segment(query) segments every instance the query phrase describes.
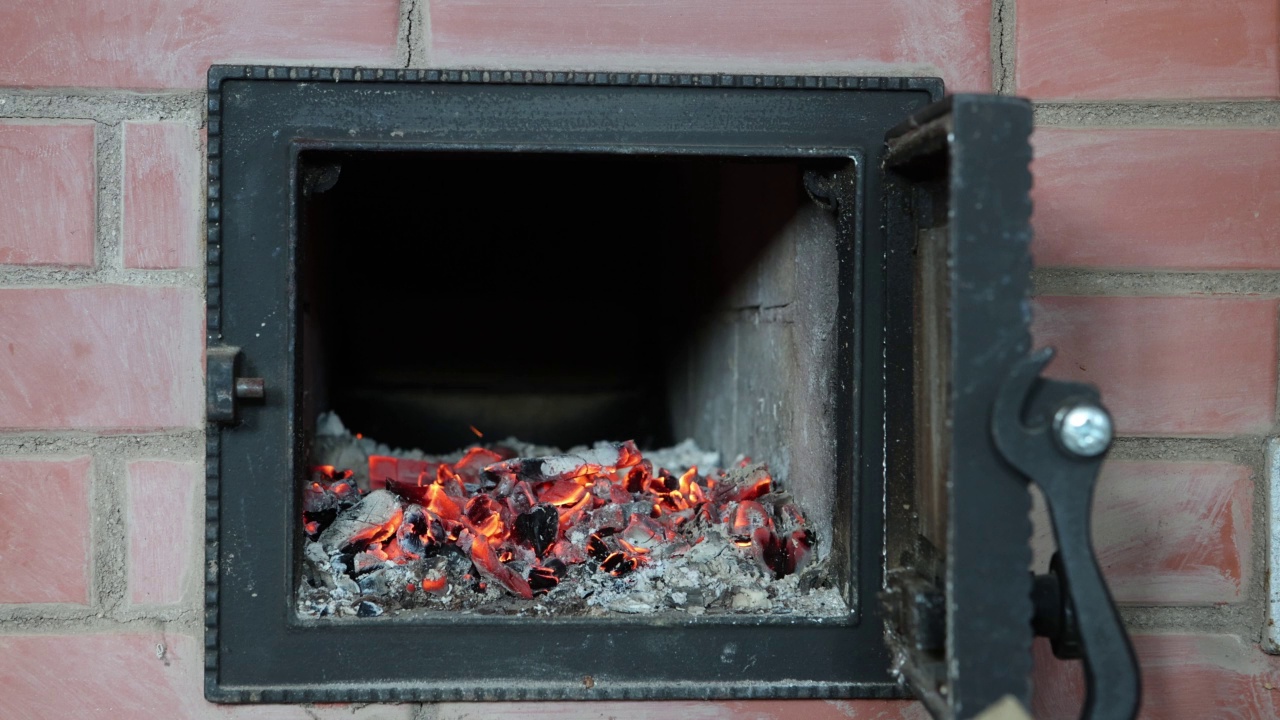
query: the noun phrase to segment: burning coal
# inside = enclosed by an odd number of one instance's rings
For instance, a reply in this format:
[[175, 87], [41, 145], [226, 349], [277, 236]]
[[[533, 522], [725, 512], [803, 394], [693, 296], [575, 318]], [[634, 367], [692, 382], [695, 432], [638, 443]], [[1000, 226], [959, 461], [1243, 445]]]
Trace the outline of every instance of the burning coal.
[[[378, 615], [388, 608], [439, 607], [455, 609], [482, 605], [501, 596], [509, 606], [544, 596], [566, 596], [572, 602], [591, 604], [592, 595], [615, 597], [631, 583], [643, 586], [634, 598], [616, 598], [609, 606], [616, 611], [656, 603], [655, 588], [663, 588], [666, 605], [709, 607], [717, 602], [734, 611], [760, 610], [768, 605], [768, 584], [803, 571], [815, 555], [816, 538], [798, 507], [777, 487], [765, 464], [742, 459], [729, 469], [657, 466], [630, 442], [604, 443], [572, 453], [522, 457], [510, 443], [471, 447], [451, 461], [369, 454], [360, 467], [314, 466], [302, 494], [304, 549], [311, 572], [304, 583], [304, 612], [315, 615], [341, 614]], [[717, 589], [717, 582], [697, 581], [716, 563], [752, 582]], [[348, 459], [353, 455], [345, 448], [328, 455]]]

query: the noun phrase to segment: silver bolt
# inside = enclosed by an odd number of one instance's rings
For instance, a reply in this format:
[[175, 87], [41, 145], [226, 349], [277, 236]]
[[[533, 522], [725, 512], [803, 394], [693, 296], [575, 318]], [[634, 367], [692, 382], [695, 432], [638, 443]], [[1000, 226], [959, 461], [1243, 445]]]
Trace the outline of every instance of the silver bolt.
[[1059, 442], [1068, 452], [1083, 457], [1095, 457], [1105, 452], [1110, 445], [1113, 438], [1113, 424], [1110, 415], [1101, 407], [1091, 404], [1082, 404], [1062, 407], [1055, 416], [1054, 425]]

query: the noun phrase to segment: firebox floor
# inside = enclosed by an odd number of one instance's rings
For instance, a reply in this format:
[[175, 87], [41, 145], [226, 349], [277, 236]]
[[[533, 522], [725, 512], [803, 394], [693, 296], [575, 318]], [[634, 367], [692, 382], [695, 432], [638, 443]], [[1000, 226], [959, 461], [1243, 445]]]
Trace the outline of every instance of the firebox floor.
[[298, 613], [305, 618], [350, 618], [460, 614], [573, 617], [616, 614], [733, 615], [847, 616], [848, 608], [831, 579], [824, 543], [789, 494], [775, 482], [765, 464], [741, 457], [721, 469], [720, 457], [688, 440], [674, 447], [641, 453], [633, 443], [602, 442], [564, 451], [509, 439], [441, 456], [394, 449], [348, 431], [334, 413], [319, 419], [312, 451], [313, 466], [304, 487]]

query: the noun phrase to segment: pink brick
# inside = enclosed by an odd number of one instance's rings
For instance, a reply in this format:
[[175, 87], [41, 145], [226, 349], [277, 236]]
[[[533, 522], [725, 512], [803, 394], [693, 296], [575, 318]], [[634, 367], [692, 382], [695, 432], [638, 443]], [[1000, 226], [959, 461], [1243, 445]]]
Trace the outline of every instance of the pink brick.
[[[1140, 717], [1151, 720], [1201, 720], [1205, 718], [1231, 718], [1235, 720], [1268, 720], [1280, 716], [1280, 658], [1264, 655], [1256, 645], [1244, 643], [1234, 635], [1139, 635], [1133, 638], [1142, 671], [1143, 695]], [[1033, 703], [1033, 715], [1039, 720], [1073, 720], [1078, 717], [1083, 698], [1084, 680], [1079, 661], [1060, 661], [1053, 658], [1047, 642], [1041, 640], [1036, 643]]]
[[983, 0], [898, 0], [888, 3], [871, 0], [699, 0], [632, 0], [612, 3], [593, 0], [437, 0], [431, 4], [429, 33], [433, 63], [445, 66], [595, 70], [649, 70], [758, 73], [882, 73], [941, 74], [951, 90], [990, 91], [990, 2]]
[[201, 468], [196, 464], [167, 461], [139, 461], [128, 464], [129, 591], [134, 604], [172, 604], [182, 601], [194, 567], [199, 568], [196, 552], [195, 503]]
[[87, 266], [94, 263], [95, 231], [95, 153], [94, 126], [90, 123], [45, 124], [14, 122], [0, 122], [0, 199], [0, 264]]
[[841, 701], [798, 700], [794, 701], [713, 701], [609, 702], [485, 703], [482, 715], [477, 715], [478, 707], [475, 703], [444, 703], [432, 706], [433, 720], [460, 720], [483, 717], [487, 720], [562, 720], [569, 717], [578, 720], [668, 720], [675, 717], [684, 720], [789, 720], [796, 717], [811, 720], [926, 720], [930, 716], [919, 703], [904, 701], [861, 700]]
[[159, 122], [155, 123], [125, 123], [124, 139], [124, 258], [126, 267], [149, 268], [188, 268], [200, 263], [199, 232], [203, 175], [199, 143], [194, 129], [178, 123]]
[[1222, 462], [1112, 462], [1104, 467], [1095, 501], [1094, 537], [1097, 554], [1116, 601], [1149, 605], [1222, 603], [1240, 601], [1249, 582], [1251, 516], [1253, 488], [1249, 468]]
[[201, 644], [191, 636], [159, 633], [133, 633], [62, 636], [0, 636], [0, 718], [61, 718], [153, 720], [334, 720], [344, 719], [381, 720], [412, 720], [415, 706], [372, 704], [360, 707], [338, 704], [313, 705], [219, 705], [206, 702], [203, 696], [203, 654]]
[[1243, 433], [1261, 434], [1270, 430], [1275, 420], [1277, 369], [1277, 300], [1271, 299], [1104, 297], [1040, 297], [1036, 302], [1034, 333], [1037, 345], [1054, 345], [1059, 351], [1049, 370], [1054, 376], [1096, 384], [1116, 420], [1118, 432], [1134, 435], [1218, 436]]
[[162, 0], [121, 0], [89, 6], [75, 0], [45, 0], [41, 2], [11, 4], [5, 11], [6, 42], [0, 45], [0, 85], [153, 88], [202, 87], [210, 63], [243, 63], [386, 66], [395, 60], [399, 7], [397, 0]]
[[71, 460], [0, 460], [0, 533], [0, 603], [87, 603], [89, 580], [89, 529], [90, 457]]
[[203, 307], [198, 292], [190, 288], [97, 286], [80, 288], [0, 289], [0, 430], [58, 429], [129, 431], [200, 426], [203, 403]]
[[1280, 130], [1071, 130], [1047, 128], [1037, 130], [1033, 138], [1036, 153], [1034, 198], [1035, 254], [1039, 265], [1129, 268], [1225, 269], [1280, 269], [1280, 243], [1275, 234], [1280, 212]]
[[1277, 64], [1277, 48], [1280, 44], [1280, 4], [1253, 0], [1206, 2], [1195, 0], [1081, 0], [1073, 3], [1056, 0], [1021, 0], [1017, 5], [1017, 91], [1039, 99], [1222, 98], [1275, 97], [1280, 93], [1280, 68]]

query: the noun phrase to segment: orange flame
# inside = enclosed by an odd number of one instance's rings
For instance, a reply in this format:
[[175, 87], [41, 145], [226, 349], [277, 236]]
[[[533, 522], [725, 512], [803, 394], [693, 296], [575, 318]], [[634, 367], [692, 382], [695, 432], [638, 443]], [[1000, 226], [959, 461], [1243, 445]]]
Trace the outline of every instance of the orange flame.
[[403, 509], [397, 508], [391, 519], [385, 523], [369, 527], [359, 531], [351, 536], [350, 544], [367, 541], [371, 544], [384, 542], [395, 534], [403, 519]]
[[617, 468], [629, 468], [640, 464], [643, 459], [641, 454], [633, 441], [628, 440], [620, 445], [619, 452], [619, 458], [616, 465]]
[[524, 578], [500, 562], [492, 547], [482, 538], [477, 537], [472, 539], [470, 547], [472, 560], [478, 570], [488, 578], [500, 584], [513, 593], [527, 599], [532, 599], [532, 589]]
[[587, 506], [591, 504], [591, 496], [584, 491], [581, 496], [580, 500], [575, 504], [571, 506], [562, 506], [557, 508], [559, 515], [559, 530], [562, 533], [574, 524], [581, 517], [584, 510]]
[[456, 522], [463, 512], [453, 499], [448, 496], [440, 485], [435, 484], [428, 487], [426, 491], [427, 501], [425, 507], [441, 519], [451, 522]]
[[618, 536], [617, 542], [628, 552], [634, 555], [642, 555], [649, 554], [651, 550], [633, 544]]
[[499, 544], [505, 536], [505, 528], [500, 517], [497, 513], [492, 513], [483, 521], [479, 524], [474, 526], [478, 533], [485, 536], [491, 544]]
[[557, 480], [539, 494], [539, 499], [543, 502], [558, 506], [569, 506], [578, 503], [587, 492], [587, 487], [570, 480]]

